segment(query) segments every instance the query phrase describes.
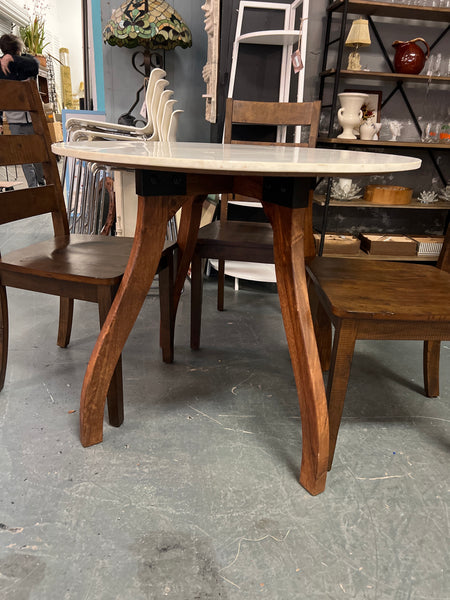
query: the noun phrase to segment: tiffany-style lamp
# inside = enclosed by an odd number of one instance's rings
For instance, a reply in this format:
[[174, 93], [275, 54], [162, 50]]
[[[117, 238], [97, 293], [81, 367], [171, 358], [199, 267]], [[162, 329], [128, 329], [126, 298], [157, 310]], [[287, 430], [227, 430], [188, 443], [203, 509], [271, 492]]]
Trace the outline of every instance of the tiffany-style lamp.
[[[141, 46], [145, 49], [139, 53], [144, 55], [145, 76], [148, 76], [152, 66], [164, 67], [164, 58], [159, 55], [157, 64], [151, 64], [152, 55], [150, 51], [155, 49], [170, 50], [178, 46], [185, 48], [192, 46], [192, 38], [190, 30], [183, 21], [181, 16], [165, 0], [128, 0], [112, 13], [111, 18], [103, 32], [104, 42], [114, 46], [133, 48]], [[135, 64], [133, 59], [133, 66], [137, 68]]]
[[[178, 47], [187, 48], [192, 45], [191, 31], [183, 21], [181, 16], [165, 0], [127, 0], [118, 9], [114, 10], [103, 32], [104, 42], [112, 46], [126, 47], [131, 49], [140, 46], [145, 49], [135, 52], [132, 56], [132, 66], [147, 79], [152, 67], [164, 68], [164, 51]], [[140, 93], [144, 86], [137, 91], [136, 100], [127, 112], [119, 118], [119, 122], [135, 125], [135, 121], [131, 114], [138, 102]], [[140, 66], [145, 68], [143, 72], [136, 64], [137, 56], [143, 56], [143, 62]], [[150, 52], [158, 49], [163, 50], [163, 54]]]

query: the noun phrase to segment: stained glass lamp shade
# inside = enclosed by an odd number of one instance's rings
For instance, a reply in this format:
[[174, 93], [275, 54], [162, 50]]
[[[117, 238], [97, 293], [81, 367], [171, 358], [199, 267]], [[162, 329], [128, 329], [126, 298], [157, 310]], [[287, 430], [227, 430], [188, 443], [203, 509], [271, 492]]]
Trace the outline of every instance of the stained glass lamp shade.
[[179, 46], [186, 49], [192, 45], [191, 31], [183, 21], [181, 16], [164, 0], [128, 0], [112, 13], [111, 18], [103, 32], [104, 41], [113, 46], [132, 48], [141, 46], [149, 50], [160, 49], [169, 50]]

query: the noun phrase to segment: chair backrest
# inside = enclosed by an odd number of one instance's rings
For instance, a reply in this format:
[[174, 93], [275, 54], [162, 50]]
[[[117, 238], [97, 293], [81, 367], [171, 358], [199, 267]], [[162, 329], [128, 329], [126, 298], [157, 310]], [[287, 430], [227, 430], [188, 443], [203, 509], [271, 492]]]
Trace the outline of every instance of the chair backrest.
[[164, 90], [161, 95], [157, 112], [156, 123], [156, 127], [160, 141], [164, 141], [161, 134], [161, 126], [164, 112], [166, 104], [170, 100], [173, 95], [173, 90]]
[[69, 227], [60, 178], [55, 157], [51, 150], [51, 139], [41, 99], [35, 81], [31, 80], [21, 82], [2, 80], [0, 87], [0, 111], [29, 111], [34, 131], [33, 135], [0, 135], [0, 166], [19, 165], [34, 163], [42, 163], [46, 185], [38, 187], [2, 192], [0, 200], [0, 224], [7, 223], [51, 212], [55, 235], [69, 235]]
[[151, 72], [149, 78], [146, 91], [145, 98], [147, 113], [147, 124], [141, 128], [137, 128], [138, 134], [151, 135], [154, 131], [156, 129], [155, 124], [152, 119], [152, 114], [151, 114], [153, 98], [157, 82], [165, 78], [167, 72], [162, 69], [158, 68], [154, 68]]
[[172, 112], [170, 119], [169, 128], [168, 127], [167, 137], [166, 141], [171, 142], [176, 141], [179, 119], [181, 115], [184, 111], [179, 109]]
[[167, 101], [163, 109], [161, 120], [159, 124], [160, 130], [160, 141], [167, 141], [171, 117], [173, 113], [173, 106], [178, 102], [172, 99]]
[[[295, 102], [291, 103], [240, 101], [228, 98], [226, 102], [226, 111], [224, 129], [224, 143], [231, 143], [270, 145], [283, 145], [309, 147], [315, 147], [318, 133], [321, 105], [320, 101], [300, 103]], [[306, 141], [299, 143], [277, 143], [268, 141], [235, 139], [232, 125], [271, 126], [296, 126], [309, 127], [309, 135]], [[310, 257], [315, 256], [315, 249], [312, 225], [312, 192], [308, 208], [305, 212], [305, 256]], [[220, 220], [227, 220], [228, 206], [231, 195], [223, 194], [221, 203]], [[249, 202], [255, 201], [251, 198], [234, 195], [233, 200]], [[251, 137], [252, 133], [258, 135], [261, 131], [252, 131], [252, 127], [246, 127], [245, 137]]]
[[[321, 105], [320, 101], [299, 103], [295, 102], [290, 103], [242, 101], [228, 98], [226, 102], [226, 111], [224, 129], [224, 143], [249, 143], [271, 145], [290, 145], [310, 147], [315, 147], [317, 140]], [[247, 140], [237, 139], [233, 133], [233, 125], [294, 126], [309, 126], [309, 137], [307, 141], [293, 144], [279, 143], [269, 141]]]
[[158, 125], [158, 111], [161, 103], [161, 99], [164, 89], [169, 83], [166, 79], [159, 79], [156, 83], [152, 98], [150, 112], [153, 125], [154, 126], [152, 139], [157, 142], [159, 138]]

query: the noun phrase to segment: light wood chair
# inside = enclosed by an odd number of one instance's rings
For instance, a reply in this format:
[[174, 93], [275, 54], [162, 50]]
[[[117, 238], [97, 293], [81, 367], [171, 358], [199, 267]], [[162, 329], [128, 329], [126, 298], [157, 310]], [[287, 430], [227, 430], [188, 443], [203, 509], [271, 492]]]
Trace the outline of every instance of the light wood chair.
[[[228, 220], [228, 203], [230, 199], [251, 202], [253, 198], [222, 195], [220, 219], [200, 229], [191, 268], [191, 349], [198, 349], [200, 345], [203, 270], [202, 259], [218, 259], [218, 296], [217, 305], [219, 311], [224, 309], [224, 296], [225, 260], [274, 264], [272, 226], [268, 223], [245, 222]], [[224, 132], [224, 143], [252, 143], [262, 145], [290, 145], [308, 147], [315, 147], [317, 139], [321, 102], [291, 103], [238, 101], [227, 98]], [[277, 126], [296, 126], [309, 127], [309, 135], [306, 142], [285, 144], [268, 141], [255, 141], [252, 135], [265, 136], [269, 125], [275, 131]], [[249, 141], [239, 139], [234, 128], [242, 125], [251, 126], [249, 132], [247, 126], [245, 133]]]
[[[129, 238], [69, 234], [69, 227], [59, 174], [40, 97], [35, 82], [3, 81], [0, 87], [0, 110], [17, 110], [30, 112], [34, 135], [22, 136], [2, 135], [0, 142], [0, 165], [14, 165], [28, 163], [42, 163], [46, 182], [45, 186], [2, 192], [0, 196], [0, 225], [49, 213], [53, 220], [54, 238], [10, 253], [0, 259], [0, 390], [4, 385], [8, 352], [8, 312], [6, 286], [60, 296], [60, 311], [57, 344], [62, 347], [68, 346], [71, 333], [74, 299], [98, 303], [100, 326], [105, 321], [127, 264], [133, 240]], [[162, 256], [159, 269], [161, 304], [161, 343], [164, 361], [171, 362], [173, 354], [173, 295], [172, 252], [175, 245], [170, 244]], [[109, 423], [118, 427], [123, 421], [122, 359], [118, 360], [108, 393]]]
[[[417, 263], [407, 263], [325, 257], [317, 257], [306, 265], [310, 281], [312, 310], [320, 358], [323, 370], [328, 370], [327, 397], [329, 408], [330, 442], [329, 470], [332, 464], [348, 383], [356, 340], [424, 340], [423, 364], [425, 395], [431, 397], [439, 396], [439, 377], [440, 341], [450, 340], [450, 226], [436, 267]], [[334, 326], [334, 339], [331, 348], [331, 322]]]

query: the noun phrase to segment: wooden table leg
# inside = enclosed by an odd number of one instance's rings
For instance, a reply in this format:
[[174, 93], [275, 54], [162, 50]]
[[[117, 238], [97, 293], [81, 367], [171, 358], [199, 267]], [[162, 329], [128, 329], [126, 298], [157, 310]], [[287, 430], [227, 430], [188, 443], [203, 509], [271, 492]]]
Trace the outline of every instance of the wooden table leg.
[[273, 227], [274, 239], [274, 253], [278, 290], [282, 314], [298, 393], [302, 425], [302, 458], [300, 482], [305, 489], [313, 495], [321, 493], [325, 488], [328, 460], [329, 434], [327, 402], [309, 305], [304, 262], [304, 221], [306, 208], [288, 208], [263, 201], [264, 209]]
[[82, 445], [86, 447], [101, 442], [103, 435], [103, 419], [106, 397], [112, 375], [126, 341], [139, 313], [156, 273], [164, 243], [168, 221], [187, 199], [186, 197], [170, 198], [158, 196], [147, 198], [139, 195], [137, 221], [134, 243], [123, 279], [113, 303], [96, 343], [87, 367], [81, 394], [80, 415], [80, 436]]
[[[189, 198], [183, 205], [181, 213], [180, 223], [177, 235], [178, 254], [177, 266], [177, 270], [175, 278], [173, 296], [173, 323], [171, 324], [172, 336], [174, 332], [176, 312], [192, 258], [197, 240], [203, 205], [206, 195], [198, 195]], [[170, 363], [174, 360], [172, 355], [169, 360], [163, 361]]]
[[174, 286], [174, 311], [176, 312], [181, 293], [184, 285], [197, 240], [204, 200], [208, 197], [204, 194], [193, 197], [183, 205], [177, 239], [179, 251], [178, 254], [178, 264], [177, 273]]

